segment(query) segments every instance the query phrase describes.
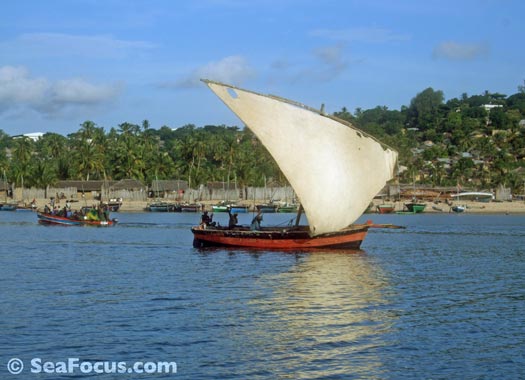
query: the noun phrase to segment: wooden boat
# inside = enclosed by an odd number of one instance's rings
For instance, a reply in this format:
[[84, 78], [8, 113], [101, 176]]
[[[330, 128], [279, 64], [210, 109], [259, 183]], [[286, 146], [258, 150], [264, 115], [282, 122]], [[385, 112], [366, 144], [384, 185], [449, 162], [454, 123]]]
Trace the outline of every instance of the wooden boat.
[[395, 210], [395, 206], [391, 204], [381, 204], [376, 206], [377, 212], [381, 214], [387, 214], [391, 213]]
[[233, 213], [245, 213], [249, 212], [249, 206], [243, 205], [235, 204], [230, 206], [230, 212]]
[[[252, 230], [247, 226], [228, 228], [205, 225], [192, 227], [195, 247], [224, 246], [270, 249], [359, 248], [371, 224], [353, 224], [362, 214], [373, 198], [393, 176], [397, 158], [396, 152], [376, 139], [346, 122], [295, 102], [273, 96], [268, 96], [213, 81], [203, 80], [207, 85], [254, 133], [273, 157], [288, 180], [300, 200], [300, 205], [295, 225], [290, 227], [264, 227], [259, 230]], [[309, 222], [308, 226], [299, 225], [303, 209]], [[319, 184], [332, 184], [320, 190]], [[369, 175], [372, 168], [375, 175]]]
[[17, 204], [5, 203], [1, 204], [0, 205], [0, 211], [16, 211], [17, 207], [18, 207]]
[[37, 216], [39, 224], [53, 225], [76, 226], [112, 226], [117, 223], [117, 219], [101, 220], [97, 220], [91, 219], [87, 216], [71, 217], [60, 216], [42, 212], [37, 212]]
[[456, 205], [451, 207], [451, 210], [456, 213], [461, 213], [465, 211], [466, 210], [466, 206], [458, 205]]
[[181, 204], [178, 206], [180, 210], [178, 211], [183, 212], [197, 212], [201, 211], [202, 207], [202, 205], [193, 203], [194, 204]]
[[226, 201], [221, 201], [221, 202], [217, 204], [212, 206], [212, 210], [214, 213], [223, 212], [227, 212], [229, 211], [233, 213], [247, 213], [249, 210], [249, 206], [233, 203]]
[[217, 204], [212, 206], [212, 210], [214, 213], [223, 212], [228, 212], [230, 205], [230, 203], [226, 201], [221, 201], [221, 202]]
[[277, 211], [278, 207], [278, 205], [274, 203], [270, 202], [270, 203], [261, 204], [257, 204], [255, 207], [257, 211], [261, 211], [263, 213], [274, 213]]
[[298, 206], [295, 204], [290, 204], [286, 203], [286, 204], [281, 205], [277, 208], [277, 212], [280, 213], [296, 213], [298, 210]]
[[151, 212], [173, 212], [177, 211], [176, 209], [177, 205], [173, 203], [167, 202], [155, 202], [147, 205], [147, 210]]
[[422, 213], [424, 210], [426, 206], [426, 204], [422, 203], [416, 203], [414, 202], [405, 204], [405, 205], [409, 213]]
[[110, 199], [110, 200], [106, 202], [102, 202], [103, 205], [107, 207], [110, 212], [118, 212], [118, 211], [122, 205], [122, 198], [113, 198], [115, 199]]

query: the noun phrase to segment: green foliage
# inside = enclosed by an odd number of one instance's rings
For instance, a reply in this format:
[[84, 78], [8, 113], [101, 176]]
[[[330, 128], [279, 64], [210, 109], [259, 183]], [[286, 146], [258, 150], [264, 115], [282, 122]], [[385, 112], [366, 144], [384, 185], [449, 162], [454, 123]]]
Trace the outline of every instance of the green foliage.
[[[286, 184], [286, 180], [271, 156], [249, 129], [222, 125], [208, 125], [201, 128], [188, 124], [174, 129], [165, 125], [157, 130], [151, 128], [147, 119], [139, 125], [125, 122], [107, 132], [91, 121], [82, 122], [78, 131], [65, 137], [54, 133], [47, 133], [36, 142], [26, 138], [11, 138], [0, 129], [0, 170], [5, 171], [9, 181], [17, 185], [44, 187], [64, 179], [113, 179], [136, 178], [148, 184], [155, 179], [185, 179], [194, 188], [211, 181], [235, 182], [240, 186], [262, 186], [270, 179], [279, 184]], [[366, 110], [358, 108], [353, 114], [344, 107], [333, 115], [354, 125], [398, 150], [400, 164], [409, 168], [400, 180], [410, 182], [417, 176], [423, 182], [435, 185], [454, 185], [458, 182], [467, 182], [481, 188], [492, 188], [501, 183], [512, 186], [522, 186], [523, 180], [513, 169], [525, 166], [525, 127], [519, 123], [525, 118], [525, 90], [510, 96], [486, 92], [480, 95], [469, 96], [465, 93], [459, 98], [454, 98], [444, 102], [443, 92], [428, 88], [414, 96], [408, 107], [403, 106], [400, 110], [390, 110], [382, 105]], [[499, 105], [486, 111], [485, 104]]]

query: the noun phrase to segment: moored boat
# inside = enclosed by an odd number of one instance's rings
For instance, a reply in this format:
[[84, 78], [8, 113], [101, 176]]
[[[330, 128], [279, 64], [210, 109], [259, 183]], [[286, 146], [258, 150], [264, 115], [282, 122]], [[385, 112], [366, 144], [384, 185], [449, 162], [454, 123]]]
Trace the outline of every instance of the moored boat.
[[262, 204], [257, 204], [255, 207], [257, 211], [261, 211], [263, 213], [274, 213], [277, 211], [278, 207], [278, 205], [272, 202], [268, 203]]
[[87, 215], [81, 215], [81, 214], [70, 216], [72, 217], [62, 216], [38, 211], [37, 214], [38, 221], [40, 224], [53, 225], [76, 226], [112, 226], [116, 224], [118, 220], [114, 219], [104, 218], [104, 217], [96, 219], [92, 218]]
[[381, 214], [387, 214], [391, 213], [395, 210], [395, 206], [392, 204], [381, 204], [376, 206], [377, 212]]
[[17, 207], [18, 207], [17, 204], [11, 203], [2, 203], [4, 204], [0, 204], [0, 211], [16, 211]]
[[[363, 213], [373, 198], [393, 176], [398, 153], [349, 123], [298, 103], [273, 96], [268, 96], [212, 81], [203, 80], [208, 86], [253, 132], [273, 157], [294, 190], [301, 204], [294, 227], [260, 227], [255, 217], [252, 226], [226, 228], [204, 224], [192, 228], [195, 247], [220, 246], [272, 249], [349, 248], [355, 249], [359, 248], [370, 226], [366, 224], [353, 224]], [[309, 226], [299, 225], [303, 209], [308, 220]], [[332, 184], [320, 190], [319, 184]], [[370, 175], [370, 168], [374, 168], [374, 175]]]
[[146, 209], [151, 212], [173, 212], [177, 211], [176, 209], [177, 205], [175, 203], [165, 202], [153, 202], [155, 203], [148, 204]]
[[194, 203], [192, 204], [181, 204], [177, 207], [179, 207], [179, 211], [184, 212], [198, 212], [202, 210], [202, 206], [203, 205]]
[[416, 203], [414, 202], [405, 204], [405, 205], [409, 213], [422, 213], [424, 210], [426, 206], [426, 204], [422, 203]]

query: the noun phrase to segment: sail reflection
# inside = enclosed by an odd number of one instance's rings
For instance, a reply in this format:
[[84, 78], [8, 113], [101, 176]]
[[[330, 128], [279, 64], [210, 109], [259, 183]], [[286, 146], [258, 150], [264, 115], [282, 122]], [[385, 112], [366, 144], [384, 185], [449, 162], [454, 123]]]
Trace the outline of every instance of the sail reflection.
[[259, 312], [254, 322], [257, 326], [250, 338], [275, 363], [286, 363], [286, 368], [274, 368], [282, 378], [305, 378], [314, 378], [327, 376], [362, 375], [380, 375], [384, 369], [379, 357], [375, 353], [377, 348], [386, 345], [382, 337], [390, 330], [392, 322], [388, 312], [388, 302], [383, 295], [388, 285], [384, 274], [367, 256], [363, 251], [354, 254], [342, 253], [324, 253], [319, 252], [301, 256], [297, 265], [287, 272], [275, 275], [264, 276], [258, 280], [274, 284], [273, 294], [250, 301]]

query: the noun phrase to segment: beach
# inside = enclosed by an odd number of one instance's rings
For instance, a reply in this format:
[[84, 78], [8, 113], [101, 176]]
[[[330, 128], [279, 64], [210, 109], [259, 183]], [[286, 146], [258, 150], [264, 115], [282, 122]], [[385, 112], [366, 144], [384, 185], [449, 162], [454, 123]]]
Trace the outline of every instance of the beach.
[[[435, 203], [433, 202], [421, 202], [427, 204], [423, 213], [453, 213], [451, 206], [466, 206], [465, 213], [486, 214], [525, 214], [525, 201], [508, 201], [502, 202], [494, 201], [488, 202], [462, 201], [460, 202], [453, 202], [452, 205], [448, 205], [444, 202]], [[149, 201], [135, 201], [123, 200], [120, 211], [125, 212], [145, 212]], [[395, 211], [406, 211], [404, 204], [411, 202], [407, 199], [393, 202], [374, 200], [373, 205], [370, 209], [369, 213], [376, 213], [376, 206], [380, 204], [391, 204], [395, 205]], [[97, 205], [99, 201], [93, 200], [87, 200], [84, 202], [72, 202], [72, 209], [79, 209], [84, 206], [93, 205]], [[204, 205], [204, 210], [212, 211], [212, 206], [220, 202], [218, 199], [211, 201], [196, 202]], [[266, 202], [262, 200], [255, 201], [251, 201], [239, 201], [239, 203], [249, 205], [250, 209], [254, 209], [254, 205]], [[49, 204], [50, 200], [43, 199], [36, 199], [36, 204], [39, 209], [43, 209], [45, 204]], [[65, 206], [65, 199], [56, 205], [63, 207]], [[18, 203], [23, 205], [23, 202]]]

